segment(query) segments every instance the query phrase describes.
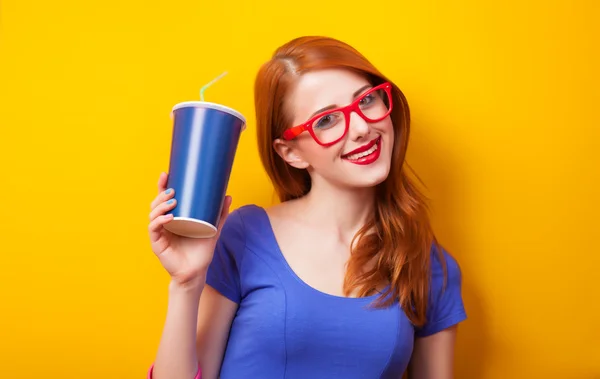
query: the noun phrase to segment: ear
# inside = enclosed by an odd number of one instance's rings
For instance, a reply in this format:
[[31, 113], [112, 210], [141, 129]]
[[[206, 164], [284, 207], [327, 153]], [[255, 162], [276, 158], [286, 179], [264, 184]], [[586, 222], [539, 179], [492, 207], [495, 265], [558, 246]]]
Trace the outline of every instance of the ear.
[[298, 151], [298, 150], [294, 145], [293, 141], [285, 141], [281, 139], [276, 139], [273, 143], [273, 147], [279, 156], [291, 166], [300, 169], [306, 169], [309, 165], [301, 156]]

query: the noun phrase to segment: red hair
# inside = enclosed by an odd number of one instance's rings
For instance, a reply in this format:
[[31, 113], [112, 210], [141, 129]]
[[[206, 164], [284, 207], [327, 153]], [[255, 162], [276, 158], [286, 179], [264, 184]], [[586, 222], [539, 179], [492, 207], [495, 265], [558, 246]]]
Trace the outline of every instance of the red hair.
[[350, 70], [364, 77], [373, 85], [388, 82], [392, 83], [392, 99], [394, 106], [390, 116], [394, 126], [396, 136], [392, 156], [392, 165], [387, 179], [376, 188], [377, 198], [372, 216], [354, 237], [344, 282], [345, 295], [355, 292], [362, 297], [375, 294], [378, 289], [387, 288], [377, 301], [377, 306], [388, 306], [398, 301], [413, 324], [420, 326], [425, 323], [429, 289], [431, 252], [432, 244], [436, 243], [429, 219], [424, 197], [407, 175], [410, 169], [405, 162], [410, 126], [410, 115], [407, 101], [401, 90], [381, 73], [361, 54], [349, 45], [334, 39], [323, 37], [301, 37], [287, 43], [276, 50], [272, 58], [260, 68], [255, 83], [255, 103], [259, 151], [262, 162], [280, 200], [285, 201], [301, 197], [309, 192], [311, 185], [310, 177], [307, 171], [294, 168], [285, 162], [273, 149], [273, 141], [281, 136], [284, 130], [292, 126], [289, 113], [285, 113], [285, 100], [291, 85], [302, 74], [310, 71], [333, 68]]

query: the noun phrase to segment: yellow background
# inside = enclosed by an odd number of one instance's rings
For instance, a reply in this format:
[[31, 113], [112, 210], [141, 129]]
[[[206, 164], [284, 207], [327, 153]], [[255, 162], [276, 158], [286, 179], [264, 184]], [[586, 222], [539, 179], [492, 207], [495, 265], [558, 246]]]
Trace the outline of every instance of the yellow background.
[[598, 1], [375, 1], [113, 1], [0, 1], [0, 123], [1, 129], [0, 216], [0, 378], [142, 378], [154, 357], [166, 309], [167, 276], [151, 252], [146, 231], [148, 211], [160, 170], [168, 170], [171, 106], [180, 101], [197, 99], [200, 86], [226, 69], [230, 74], [206, 93], [209, 99], [236, 107], [248, 117], [248, 128], [241, 140], [230, 185], [235, 207], [248, 203], [270, 205], [274, 196], [257, 156], [252, 87], [257, 68], [282, 43], [302, 34], [321, 34], [341, 38], [361, 50], [405, 91], [413, 112], [413, 132], [408, 158], [429, 188], [436, 230], [442, 241], [460, 261], [464, 275], [464, 296], [470, 319], [460, 328], [457, 352], [457, 378], [600, 378], [600, 269], [598, 237], [600, 203]]

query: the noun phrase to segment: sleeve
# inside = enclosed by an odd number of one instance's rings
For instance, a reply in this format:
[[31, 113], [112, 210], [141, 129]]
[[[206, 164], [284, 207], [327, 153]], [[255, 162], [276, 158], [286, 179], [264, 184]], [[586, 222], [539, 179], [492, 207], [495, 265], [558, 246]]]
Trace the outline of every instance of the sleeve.
[[446, 275], [444, 275], [444, 267], [437, 250], [436, 247], [432, 248], [431, 269], [431, 278], [426, 321], [425, 325], [415, 330], [415, 337], [424, 337], [434, 334], [452, 326], [466, 319], [466, 313], [463, 302], [461, 290], [462, 284], [462, 277], [460, 267], [455, 259], [442, 249], [442, 254], [445, 261], [446, 269]]
[[245, 248], [245, 235], [243, 222], [238, 209], [230, 213], [223, 226], [215, 247], [213, 258], [208, 268], [206, 279], [206, 283], [223, 295], [232, 301], [239, 304], [241, 300], [240, 269]]

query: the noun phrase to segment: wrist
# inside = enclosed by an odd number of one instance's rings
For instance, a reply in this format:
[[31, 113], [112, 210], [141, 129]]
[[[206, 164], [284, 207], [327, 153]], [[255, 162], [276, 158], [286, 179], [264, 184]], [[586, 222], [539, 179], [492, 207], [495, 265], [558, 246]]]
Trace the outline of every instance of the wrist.
[[184, 282], [180, 282], [172, 278], [169, 285], [169, 292], [172, 294], [200, 295], [204, 287], [206, 279], [204, 275], [202, 275], [190, 280]]

